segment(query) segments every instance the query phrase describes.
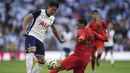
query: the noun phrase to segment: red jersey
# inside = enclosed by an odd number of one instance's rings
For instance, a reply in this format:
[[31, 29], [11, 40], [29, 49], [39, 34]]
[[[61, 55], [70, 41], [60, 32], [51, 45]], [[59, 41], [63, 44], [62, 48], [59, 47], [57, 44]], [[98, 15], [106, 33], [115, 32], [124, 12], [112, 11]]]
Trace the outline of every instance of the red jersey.
[[[84, 29], [79, 29], [78, 31], [76, 43], [76, 47], [74, 51], [75, 56], [76, 55], [85, 56], [87, 55], [88, 57], [91, 53], [92, 49], [93, 48], [95, 44], [94, 43], [96, 39], [99, 39], [104, 41], [109, 39], [107, 38], [106, 38], [100, 35], [93, 31], [92, 32], [90, 28], [82, 28]], [[81, 42], [78, 41], [79, 36], [80, 37], [82, 37], [83, 41]]]
[[[105, 31], [104, 33], [105, 29], [109, 28], [108, 27], [108, 24], [106, 23], [102, 20], [96, 21], [92, 20], [89, 24], [88, 27], [92, 29], [94, 31], [103, 36], [106, 36]], [[100, 24], [99, 26], [97, 23], [98, 21]]]

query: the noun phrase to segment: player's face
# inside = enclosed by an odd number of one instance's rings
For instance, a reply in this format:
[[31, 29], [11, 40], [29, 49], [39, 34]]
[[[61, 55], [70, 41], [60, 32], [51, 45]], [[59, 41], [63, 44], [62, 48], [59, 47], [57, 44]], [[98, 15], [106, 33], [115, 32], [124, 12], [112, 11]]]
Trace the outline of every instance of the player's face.
[[109, 24], [109, 28], [112, 29], [113, 27], [113, 25], [111, 24]]
[[98, 19], [98, 13], [97, 12], [93, 12], [92, 15], [93, 19]]
[[78, 21], [77, 24], [77, 29], [81, 29], [82, 27], [82, 23], [81, 25]]
[[57, 7], [53, 6], [51, 7], [49, 7], [49, 14], [52, 15], [56, 13]]

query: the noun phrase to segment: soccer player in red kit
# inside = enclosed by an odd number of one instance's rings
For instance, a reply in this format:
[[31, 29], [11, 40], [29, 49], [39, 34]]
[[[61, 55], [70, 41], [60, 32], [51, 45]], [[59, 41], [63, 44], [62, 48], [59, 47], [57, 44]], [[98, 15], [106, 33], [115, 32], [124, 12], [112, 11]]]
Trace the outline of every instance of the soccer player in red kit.
[[57, 68], [53, 70], [50, 71], [50, 73], [58, 73], [60, 71], [65, 70], [69, 71], [67, 70], [73, 70], [73, 73], [84, 73], [85, 69], [89, 62], [90, 61], [90, 57], [91, 53], [95, 40], [95, 39], [106, 40], [108, 39], [106, 38], [105, 38], [102, 36], [93, 31], [92, 32], [90, 28], [86, 28], [85, 26], [87, 25], [87, 21], [84, 19], [80, 19], [77, 21], [77, 25], [78, 29], [77, 27], [78, 30], [76, 42], [76, 46], [73, 54], [69, 56], [62, 61], [61, 61], [59, 66], [57, 66]]
[[[97, 14], [100, 13], [96, 10], [93, 10], [92, 13], [93, 20], [91, 21], [90, 22], [88, 26], [88, 27], [92, 29], [92, 31], [94, 31], [101, 35], [105, 37], [107, 37], [106, 33], [104, 32], [107, 28], [108, 30], [108, 24], [104, 22], [104, 21], [99, 19], [99, 15]], [[95, 61], [96, 60], [96, 65], [99, 66], [99, 60], [102, 54], [104, 47], [104, 43], [105, 41], [100, 40], [96, 40], [95, 44], [96, 44], [94, 49], [92, 51], [92, 58], [91, 62], [92, 68], [92, 72], [94, 73], [95, 63]], [[97, 50], [98, 54], [96, 58], [96, 59], [95, 58], [95, 53]]]

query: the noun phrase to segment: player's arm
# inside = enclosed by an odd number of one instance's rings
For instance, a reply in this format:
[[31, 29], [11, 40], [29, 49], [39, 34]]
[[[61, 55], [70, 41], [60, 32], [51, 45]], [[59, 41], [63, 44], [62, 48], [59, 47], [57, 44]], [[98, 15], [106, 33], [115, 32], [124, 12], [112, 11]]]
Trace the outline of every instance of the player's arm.
[[102, 21], [103, 25], [103, 27], [107, 30], [107, 34], [106, 32], [107, 36], [109, 36], [109, 34], [110, 28], [109, 28], [107, 23], [104, 21]]
[[42, 10], [38, 10], [28, 15], [24, 18], [23, 25], [23, 35], [27, 36], [25, 35], [27, 35], [27, 31], [26, 28], [27, 24], [30, 20], [35, 19], [40, 15], [41, 11]]
[[103, 27], [106, 29], [108, 29], [108, 24], [104, 21], [102, 19]]
[[83, 31], [81, 30], [79, 30], [78, 33], [78, 42], [81, 42], [85, 40], [85, 35]]
[[26, 36], [27, 35], [27, 31], [26, 27], [28, 22], [32, 19], [33, 19], [33, 18], [32, 14], [27, 15], [24, 19], [23, 24], [23, 35]]
[[103, 41], [108, 41], [108, 37], [107, 36], [103, 36], [93, 31], [91, 32], [95, 35], [96, 39], [99, 39]]
[[59, 41], [61, 43], [65, 42], [65, 41], [61, 39], [57, 31], [57, 30], [54, 25], [51, 25], [51, 26], [53, 33]]

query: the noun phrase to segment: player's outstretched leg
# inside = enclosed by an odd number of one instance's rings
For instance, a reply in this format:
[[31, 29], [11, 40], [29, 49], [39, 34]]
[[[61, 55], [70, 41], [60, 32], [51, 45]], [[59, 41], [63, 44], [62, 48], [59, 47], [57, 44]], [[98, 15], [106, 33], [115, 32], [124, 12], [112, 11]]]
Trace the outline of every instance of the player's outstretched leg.
[[32, 71], [32, 73], [39, 73], [41, 69], [43, 64], [44, 64], [44, 57], [42, 56], [36, 56], [36, 57], [38, 61], [35, 65]]
[[26, 63], [27, 73], [31, 73], [32, 65], [33, 65], [33, 61], [34, 53], [36, 49], [34, 48], [30, 48], [28, 51], [28, 52], [26, 56]]
[[58, 72], [63, 70], [67, 70], [67, 71], [72, 69], [76, 67], [76, 64], [80, 62], [77, 61], [79, 61], [79, 57], [71, 55], [72, 56], [69, 56], [60, 62], [60, 63], [55, 70], [51, 70], [50, 73], [58, 73]]
[[97, 50], [98, 54], [96, 60], [96, 65], [99, 66], [100, 64], [99, 60], [101, 57], [103, 50], [102, 48], [98, 48]]
[[58, 71], [56, 70], [51, 70], [50, 73], [58, 73]]
[[99, 60], [101, 56], [101, 54], [98, 54], [97, 58], [96, 59], [96, 65], [99, 66], [100, 64]]
[[57, 67], [57, 68], [53, 70], [50, 71], [50, 73], [58, 73], [58, 72], [66, 69], [61, 65], [60, 65], [58, 66]]

